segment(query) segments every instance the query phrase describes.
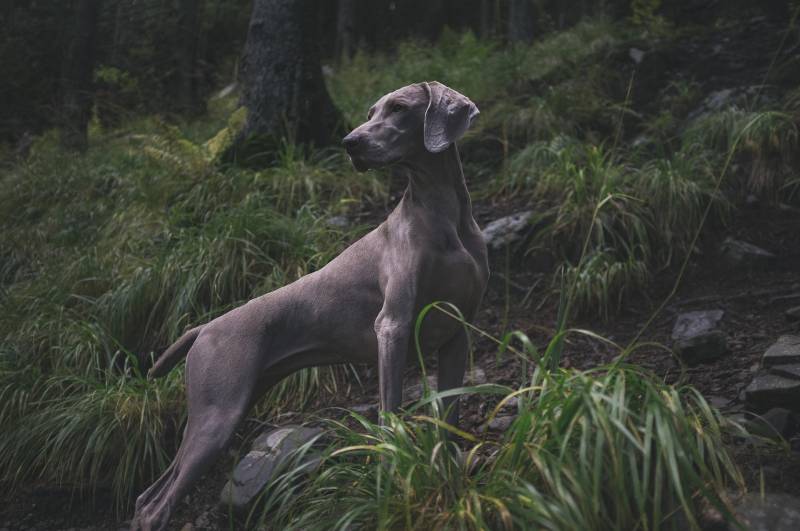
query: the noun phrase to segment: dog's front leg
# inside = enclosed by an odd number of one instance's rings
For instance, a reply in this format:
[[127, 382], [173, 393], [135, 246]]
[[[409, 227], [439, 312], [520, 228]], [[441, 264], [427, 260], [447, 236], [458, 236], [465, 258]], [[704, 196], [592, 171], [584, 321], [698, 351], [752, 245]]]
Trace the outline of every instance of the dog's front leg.
[[398, 283], [391, 284], [386, 291], [384, 305], [375, 322], [375, 329], [378, 345], [378, 357], [380, 400], [381, 411], [395, 411], [401, 406], [403, 390], [403, 376], [409, 345], [413, 315], [414, 290], [411, 282]]
[[403, 373], [405, 366], [410, 334], [408, 321], [379, 317], [376, 321], [375, 326], [378, 342], [378, 361], [379, 371], [380, 405], [382, 411], [396, 411], [402, 403], [402, 397]]

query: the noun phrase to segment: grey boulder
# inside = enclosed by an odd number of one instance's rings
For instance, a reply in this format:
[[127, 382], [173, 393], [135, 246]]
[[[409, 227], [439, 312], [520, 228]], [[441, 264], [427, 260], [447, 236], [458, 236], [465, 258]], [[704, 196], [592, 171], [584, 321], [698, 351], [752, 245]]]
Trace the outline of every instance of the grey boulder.
[[[265, 432], [256, 438], [249, 453], [240, 461], [234, 470], [232, 476], [223, 488], [220, 497], [221, 504], [231, 506], [235, 509], [242, 509], [249, 505], [282, 470], [293, 453], [307, 443], [319, 437], [324, 430], [318, 428], [290, 425]], [[305, 468], [307, 473], [313, 471], [320, 464], [320, 458], [309, 452], [297, 466]]]
[[503, 416], [498, 416], [491, 420], [487, 426], [488, 430], [494, 431], [505, 432], [511, 425], [515, 419], [517, 415], [501, 415]]
[[800, 364], [800, 336], [785, 335], [778, 338], [776, 343], [771, 346], [764, 354], [762, 361], [763, 367], [772, 367], [780, 365]]
[[778, 436], [785, 438], [789, 438], [795, 434], [797, 430], [797, 414], [785, 408], [774, 408], [761, 415], [748, 420], [745, 424], [746, 427], [751, 434], [769, 438], [775, 438]]
[[686, 364], [693, 365], [715, 360], [727, 352], [727, 336], [717, 328], [724, 314], [723, 310], [707, 310], [683, 313], [678, 316], [672, 332], [673, 350]]
[[731, 266], [749, 268], [766, 267], [773, 263], [775, 256], [774, 254], [750, 243], [727, 237], [720, 246], [720, 253], [723, 259]]
[[800, 529], [800, 499], [785, 493], [767, 493], [763, 497], [756, 493], [749, 493], [737, 504], [736, 511], [737, 515], [744, 528], [750, 531], [795, 531]]
[[788, 378], [773, 373], [759, 373], [745, 390], [745, 398], [748, 405], [760, 412], [772, 408], [786, 408], [795, 411], [800, 410], [800, 380]]
[[[483, 384], [487, 382], [485, 371], [481, 368], [476, 366], [464, 372], [463, 385], [468, 386]], [[418, 401], [422, 397], [424, 389], [423, 383], [420, 377], [416, 382], [411, 384], [404, 389], [403, 400], [405, 404]], [[434, 374], [427, 376], [427, 382], [428, 388], [435, 393], [437, 389], [437, 378]]]
[[498, 250], [520, 239], [524, 234], [524, 230], [530, 225], [534, 212], [532, 211], [522, 211], [493, 221], [486, 225], [482, 232], [485, 243], [491, 250]]

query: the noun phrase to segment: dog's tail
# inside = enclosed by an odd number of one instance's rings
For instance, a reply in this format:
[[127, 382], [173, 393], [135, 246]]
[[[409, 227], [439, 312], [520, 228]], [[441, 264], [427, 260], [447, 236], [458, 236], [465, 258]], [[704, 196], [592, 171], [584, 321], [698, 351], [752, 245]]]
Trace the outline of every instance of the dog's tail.
[[155, 378], [160, 377], [166, 374], [180, 361], [185, 357], [194, 342], [204, 326], [199, 326], [186, 332], [173, 344], [163, 353], [158, 358], [152, 367], [148, 372], [148, 378]]

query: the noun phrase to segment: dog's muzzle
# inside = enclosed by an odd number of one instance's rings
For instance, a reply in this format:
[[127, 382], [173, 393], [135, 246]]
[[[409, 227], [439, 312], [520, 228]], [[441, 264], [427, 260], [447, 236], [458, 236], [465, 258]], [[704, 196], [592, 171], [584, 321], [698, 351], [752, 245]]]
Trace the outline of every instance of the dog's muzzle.
[[342, 139], [342, 143], [350, 158], [353, 165], [358, 172], [363, 172], [369, 169], [368, 163], [364, 160], [363, 156], [366, 146], [366, 142], [362, 135], [352, 132]]

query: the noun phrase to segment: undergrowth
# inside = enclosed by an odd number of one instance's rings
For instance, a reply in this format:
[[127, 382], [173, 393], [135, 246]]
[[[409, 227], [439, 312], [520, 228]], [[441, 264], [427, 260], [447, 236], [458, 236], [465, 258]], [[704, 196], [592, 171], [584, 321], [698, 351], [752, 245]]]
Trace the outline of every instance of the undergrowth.
[[[588, 371], [548, 369], [553, 364], [531, 352], [534, 369], [529, 381], [518, 389], [489, 384], [455, 390], [446, 393], [494, 395], [501, 399], [487, 420], [509, 408], [517, 410], [513, 423], [498, 438], [468, 434], [439, 421], [440, 395], [432, 394], [410, 408], [408, 416], [385, 414], [379, 426], [352, 412], [348, 422], [327, 422], [329, 446], [323, 453], [320, 471], [309, 474], [306, 461], [312, 454], [312, 442], [301, 448], [265, 490], [247, 518], [245, 526], [272, 529], [586, 529], [699, 529], [698, 514], [713, 507], [732, 520], [726, 489], [741, 489], [742, 478], [723, 442], [728, 423], [695, 389], [685, 385], [669, 386], [642, 369], [618, 363]], [[463, 438], [456, 443], [454, 433]]]
[[[55, 130], [37, 139], [27, 160], [3, 163], [0, 174], [0, 366], [0, 482], [10, 485], [41, 479], [73, 487], [110, 489], [121, 511], [131, 506], [132, 494], [161, 471], [179, 442], [184, 413], [181, 370], [155, 383], [141, 377], [150, 360], [188, 328], [321, 267], [367, 228], [330, 222], [333, 216], [350, 216], [357, 205], [387, 200], [388, 176], [356, 173], [340, 150], [307, 151], [287, 143], [260, 171], [227, 164], [218, 157], [242, 117], [233, 97], [210, 104], [211, 116], [190, 123], [170, 125], [155, 117], [135, 117], [112, 132], [91, 127], [91, 149], [82, 156], [60, 151]], [[771, 202], [800, 202], [797, 153], [800, 98], [797, 88], [769, 105], [721, 108], [694, 117], [688, 110], [699, 101], [699, 84], [687, 79], [666, 87], [649, 115], [631, 107], [636, 77], [613, 61], [629, 49], [630, 30], [599, 17], [527, 45], [507, 46], [469, 34], [446, 33], [436, 46], [406, 41], [393, 56], [361, 53], [337, 66], [327, 81], [335, 102], [353, 126], [361, 121], [369, 105], [386, 92], [412, 82], [438, 79], [474, 99], [483, 113], [461, 145], [472, 192], [486, 201], [531, 205], [541, 226], [521, 250], [544, 249], [556, 258], [555, 276], [571, 287], [573, 310], [610, 319], [631, 294], [644, 291], [652, 277], [691, 252], [707, 205], [712, 204], [712, 222], [723, 222], [742, 198], [752, 194]], [[301, 505], [282, 512], [313, 529], [334, 516], [340, 528], [351, 523], [459, 527], [550, 526], [554, 528], [655, 527], [676, 510], [688, 519], [698, 499], [715, 501], [722, 479], [735, 477], [719, 442], [718, 418], [691, 388], [669, 388], [631, 367], [609, 367], [591, 373], [537, 370], [518, 418], [503, 441], [475, 440], [459, 451], [428, 426], [429, 420], [388, 417], [384, 428], [363, 423], [363, 433], [338, 429], [335, 448], [367, 446], [332, 454]], [[262, 416], [307, 403], [320, 392], [334, 392], [344, 379], [331, 369], [310, 369], [282, 382], [256, 409]], [[637, 481], [621, 481], [598, 496], [596, 488], [626, 474]], [[597, 468], [579, 467], [591, 452]]]
[[[153, 358], [190, 326], [205, 322], [251, 298], [280, 287], [324, 265], [365, 229], [354, 225], [347, 229], [327, 222], [331, 216], [348, 214], [354, 205], [382, 199], [385, 187], [378, 178], [357, 175], [339, 152], [307, 154], [287, 145], [273, 166], [258, 171], [220, 165], [178, 129], [156, 121], [135, 123], [136, 133], [100, 136], [86, 155], [76, 156], [59, 151], [52, 136], [40, 138], [29, 158], [2, 175], [5, 192], [0, 198], [2, 295], [0, 299], [0, 415], [4, 434], [0, 447], [0, 480], [11, 484], [39, 478], [83, 490], [89, 486], [113, 491], [119, 510], [127, 510], [136, 490], [153, 479], [169, 460], [178, 444], [185, 410], [181, 369], [163, 381], [148, 382], [142, 374]], [[340, 378], [333, 369], [317, 368], [300, 372], [273, 389], [257, 409], [262, 414], [273, 414], [282, 408], [302, 406], [321, 392], [335, 392]]]

